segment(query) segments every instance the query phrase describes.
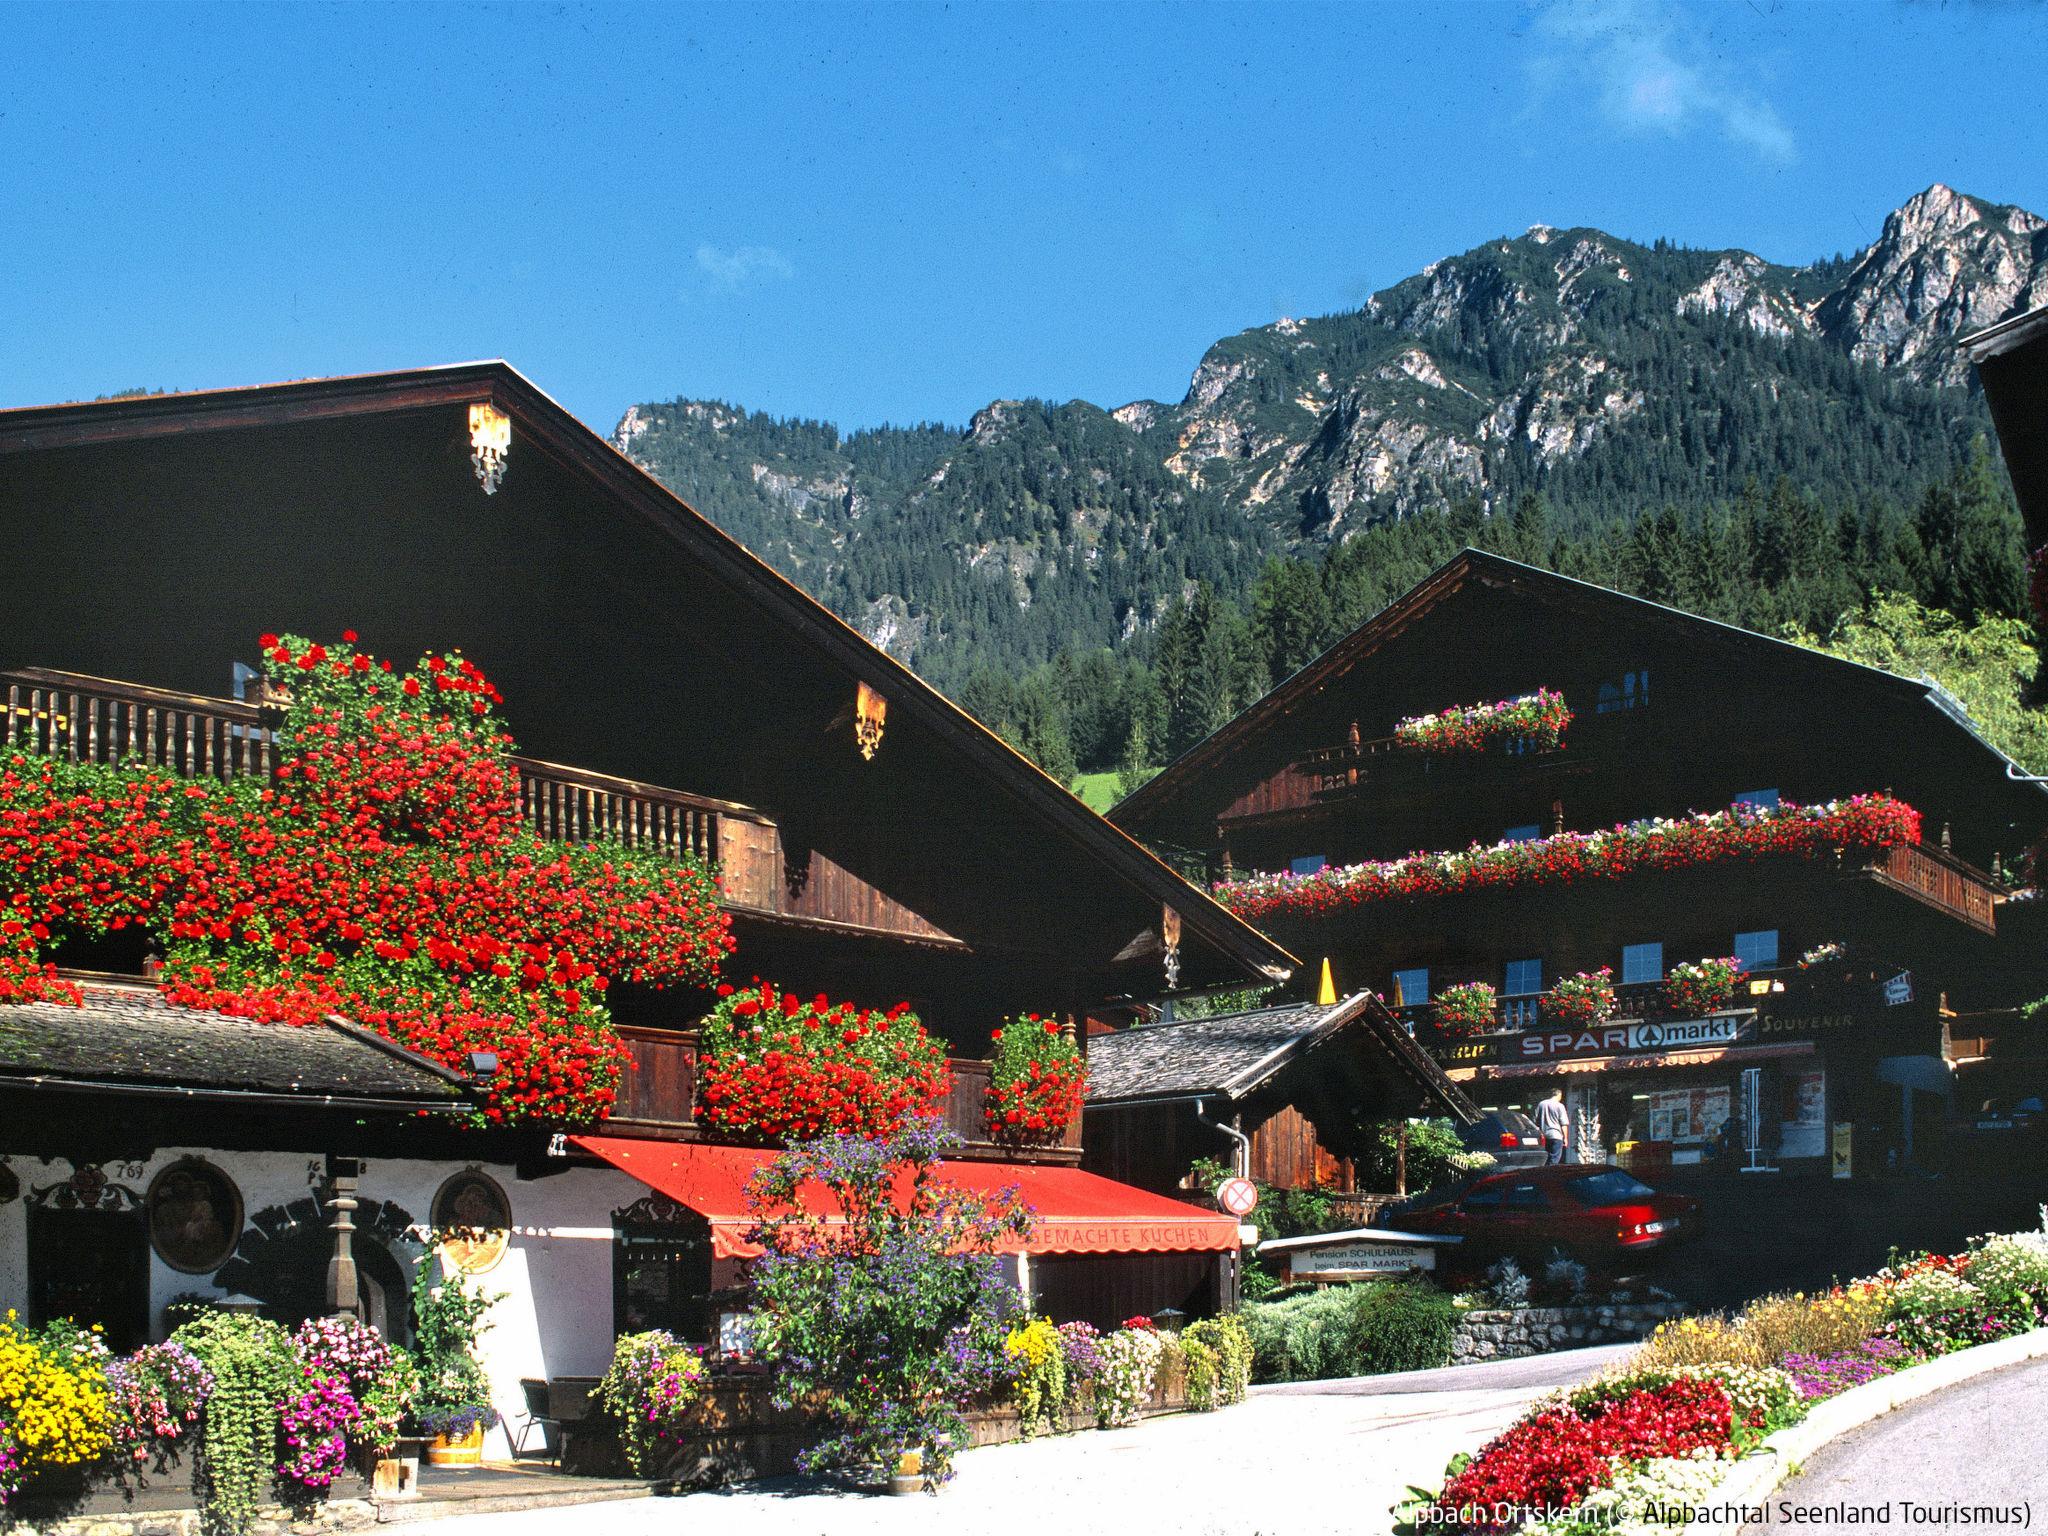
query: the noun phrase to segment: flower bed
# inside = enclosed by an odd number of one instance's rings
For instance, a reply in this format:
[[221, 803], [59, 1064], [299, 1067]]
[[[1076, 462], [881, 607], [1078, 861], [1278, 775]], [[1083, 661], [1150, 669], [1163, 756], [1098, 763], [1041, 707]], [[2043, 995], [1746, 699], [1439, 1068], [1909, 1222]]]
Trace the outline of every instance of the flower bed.
[[1929, 1359], [2048, 1324], [2048, 1231], [1986, 1237], [1960, 1254], [1924, 1256], [1825, 1294], [1764, 1297], [1733, 1318], [1709, 1317], [1663, 1325], [1644, 1346], [1607, 1375], [1541, 1399], [1523, 1419], [1475, 1453], [1453, 1459], [1442, 1490], [1396, 1509], [1406, 1531], [1449, 1526], [1485, 1532], [1523, 1531], [1526, 1536], [1575, 1536], [1622, 1527], [1641, 1532], [1679, 1531], [1684, 1508], [1710, 1503], [1730, 1464], [1776, 1430], [1799, 1421], [1809, 1406]]
[[1416, 853], [1403, 859], [1327, 868], [1308, 875], [1270, 874], [1216, 885], [1216, 899], [1241, 918], [1256, 919], [1277, 915], [1312, 917], [1377, 901], [1605, 879], [1776, 856], [1812, 858], [1845, 850], [1876, 849], [1920, 842], [1921, 816], [1911, 805], [1883, 793], [1811, 805], [1781, 804], [1773, 809], [1736, 804], [1723, 811], [1639, 822], [1591, 833], [1568, 832], [1542, 839], [1473, 846], [1461, 852]]
[[792, 1141], [824, 1135], [892, 1136], [912, 1117], [930, 1112], [947, 1092], [949, 1075], [942, 1046], [928, 1037], [916, 1015], [900, 1003], [883, 1012], [830, 1001], [821, 993], [808, 1000], [759, 981], [745, 992], [721, 984], [718, 1005], [702, 1024], [698, 1118], [708, 1128], [737, 1136]]
[[985, 1116], [991, 1139], [1008, 1145], [1040, 1145], [1058, 1141], [1081, 1110], [1086, 1095], [1087, 1069], [1076, 1042], [1053, 1020], [1032, 1014], [1009, 1019], [992, 1036], [994, 1047]]
[[1508, 742], [1523, 741], [1544, 749], [1556, 748], [1573, 717], [1561, 693], [1541, 688], [1534, 693], [1510, 700], [1451, 707], [1437, 713], [1404, 719], [1395, 727], [1394, 738], [1401, 747], [1441, 754], [1485, 752]]
[[164, 995], [174, 1003], [299, 1025], [339, 1012], [448, 1066], [463, 1066], [473, 1050], [497, 1055], [484, 1113], [490, 1121], [594, 1121], [609, 1109], [626, 1056], [603, 999], [614, 979], [655, 986], [709, 984], [733, 943], [711, 871], [693, 856], [676, 860], [599, 840], [574, 846], [539, 839], [521, 819], [512, 741], [497, 721], [498, 690], [460, 654], [428, 654], [404, 674], [356, 647], [350, 631], [336, 644], [263, 636], [267, 680], [290, 693], [274, 781], [181, 779], [163, 769], [74, 763], [17, 752], [0, 759], [0, 999], [78, 998], [53, 967], [52, 946], [139, 928], [165, 949]]

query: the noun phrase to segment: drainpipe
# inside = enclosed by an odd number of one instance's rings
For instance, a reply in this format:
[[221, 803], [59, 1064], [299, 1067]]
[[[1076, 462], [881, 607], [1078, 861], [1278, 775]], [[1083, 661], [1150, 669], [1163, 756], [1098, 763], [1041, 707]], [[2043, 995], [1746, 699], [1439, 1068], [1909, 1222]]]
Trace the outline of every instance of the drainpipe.
[[1232, 1138], [1237, 1144], [1234, 1160], [1234, 1169], [1238, 1177], [1249, 1178], [1250, 1152], [1249, 1138], [1233, 1125], [1211, 1120], [1204, 1114], [1205, 1098], [1197, 1098], [1194, 1102], [1194, 1113], [1199, 1122]]

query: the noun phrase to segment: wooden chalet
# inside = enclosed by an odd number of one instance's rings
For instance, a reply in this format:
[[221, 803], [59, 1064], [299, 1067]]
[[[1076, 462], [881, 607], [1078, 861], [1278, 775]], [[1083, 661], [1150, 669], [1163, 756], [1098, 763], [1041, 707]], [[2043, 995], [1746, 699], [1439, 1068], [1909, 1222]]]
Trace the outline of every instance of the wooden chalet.
[[[1595, 878], [1271, 910], [1257, 921], [1303, 956], [1330, 958], [1339, 986], [1382, 991], [1483, 1108], [1532, 1105], [1555, 1086], [1566, 1087], [1578, 1156], [1680, 1164], [1707, 1156], [1724, 1123], [1753, 1095], [1763, 1153], [1789, 1168], [1825, 1169], [1837, 1126], [1851, 1126], [1842, 1150], [1860, 1170], [1903, 1152], [1949, 1090], [1944, 1030], [1955, 1012], [2011, 1005], [2027, 958], [2001, 942], [2002, 913], [2048, 820], [2048, 789], [2008, 778], [2009, 766], [1942, 690], [1476, 551], [1466, 551], [1167, 769], [1110, 813], [1119, 825], [1157, 846], [1197, 852], [1218, 881], [1315, 872], [1429, 850], [1452, 851], [1747, 805], [1756, 811], [1884, 791], [1923, 813], [1923, 841], [1819, 858], [1772, 856]], [[1396, 739], [1397, 722], [1459, 705], [1517, 698], [1545, 688], [1562, 693], [1575, 717], [1555, 751], [1512, 740], [1480, 753], [1432, 754]], [[1735, 999], [1708, 1019], [1672, 1011], [1663, 979], [1673, 964], [1734, 954], [1750, 973]], [[1616, 1016], [1600, 1031], [1559, 1029], [1541, 994], [1560, 977], [1606, 966], [1619, 984]], [[1433, 995], [1468, 980], [1493, 984], [1502, 1000], [1490, 1028], [1456, 1039], [1434, 1027]]]
[[[1145, 1300], [1115, 1268], [1133, 1254], [1190, 1253], [1211, 1269], [1235, 1258], [1235, 1224], [1081, 1171], [1079, 1119], [1055, 1145], [1021, 1152], [994, 1146], [982, 1126], [990, 1028], [1015, 1011], [1085, 1020], [1173, 990], [1272, 982], [1296, 963], [679, 500], [502, 361], [446, 368], [0, 412], [0, 524], [14, 595], [0, 610], [0, 745], [95, 760], [134, 755], [190, 775], [267, 776], [279, 718], [246, 689], [261, 632], [333, 635], [351, 627], [389, 656], [460, 646], [504, 690], [528, 818], [545, 837], [592, 835], [716, 861], [739, 946], [726, 971], [877, 1007], [907, 1000], [955, 1057], [947, 1119], [970, 1141], [963, 1159], [1022, 1184], [1045, 1220], [1029, 1254], [1088, 1254], [1092, 1275], [1137, 1311]], [[694, 1106], [701, 994], [620, 995], [610, 999], [634, 1057], [615, 1115], [593, 1136], [454, 1131], [399, 1110], [275, 1124], [276, 1105], [229, 1110], [234, 1083], [147, 1113], [79, 1111], [76, 1087], [20, 1063], [0, 1129], [0, 1295], [65, 1258], [7, 1190], [113, 1179], [143, 1191], [173, 1164], [239, 1190], [240, 1206], [330, 1220], [328, 1159], [361, 1160], [360, 1201], [384, 1216], [359, 1251], [466, 1209], [505, 1238], [464, 1256], [504, 1292], [488, 1363], [504, 1408], [518, 1404], [520, 1378], [597, 1374], [618, 1331], [666, 1324], [705, 1338], [744, 1255], [731, 1239], [733, 1181], [761, 1151], [705, 1145]], [[162, 1332], [162, 1307], [182, 1291], [236, 1289], [285, 1314], [310, 1294], [310, 1272], [186, 1271], [164, 1260], [144, 1200], [100, 1245], [147, 1269], [146, 1302], [126, 1288], [103, 1299], [125, 1335]], [[147, 957], [116, 942], [72, 961], [138, 979]], [[1064, 1277], [1060, 1296], [1072, 1315], [1094, 1315], [1088, 1285]], [[294, 1061], [305, 1032], [277, 1030], [278, 1051]]]
[[1084, 1167], [1159, 1192], [1192, 1190], [1188, 1171], [1197, 1158], [1222, 1160], [1258, 1182], [1282, 1189], [1319, 1188], [1343, 1194], [1358, 1190], [1357, 1163], [1380, 1122], [1422, 1113], [1476, 1118], [1471, 1101], [1372, 992], [1363, 990], [1332, 1004], [1294, 1003], [1223, 1015], [1155, 1024], [1097, 1037], [1092, 1043], [1089, 1099], [1085, 1112]]

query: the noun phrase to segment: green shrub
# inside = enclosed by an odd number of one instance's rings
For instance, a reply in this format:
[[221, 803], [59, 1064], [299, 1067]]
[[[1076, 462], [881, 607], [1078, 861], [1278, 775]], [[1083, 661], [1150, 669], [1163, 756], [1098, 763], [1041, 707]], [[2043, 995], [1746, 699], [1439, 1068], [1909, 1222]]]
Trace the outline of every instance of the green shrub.
[[1220, 1406], [1242, 1401], [1251, 1376], [1253, 1348], [1245, 1323], [1235, 1315], [1195, 1322], [1183, 1331], [1182, 1339], [1189, 1356], [1189, 1400], [1193, 1403], [1195, 1392], [1195, 1349], [1198, 1344], [1213, 1354], [1214, 1385], [1213, 1402], [1198, 1406]]
[[1279, 1301], [1248, 1306], [1241, 1314], [1250, 1338], [1256, 1375], [1266, 1380], [1309, 1380], [1438, 1367], [1449, 1363], [1456, 1316], [1449, 1298], [1425, 1280], [1383, 1280], [1329, 1288]]

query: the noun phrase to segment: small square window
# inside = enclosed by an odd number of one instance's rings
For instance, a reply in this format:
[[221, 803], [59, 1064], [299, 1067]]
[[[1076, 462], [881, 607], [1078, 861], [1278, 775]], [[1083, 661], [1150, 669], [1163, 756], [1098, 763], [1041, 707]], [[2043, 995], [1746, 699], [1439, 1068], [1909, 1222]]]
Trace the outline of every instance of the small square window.
[[1394, 971], [1392, 977], [1396, 995], [1393, 1001], [1400, 1006], [1410, 1006], [1426, 1003], [1429, 999], [1429, 972], [1427, 968], [1415, 968]]
[[1772, 929], [1738, 932], [1734, 936], [1734, 956], [1747, 971], [1754, 972], [1775, 968], [1779, 957], [1779, 930]]
[[1604, 714], [1644, 707], [1648, 702], [1648, 670], [1643, 669], [1624, 673], [1619, 680], [1601, 683], [1597, 689], [1596, 714]]
[[1628, 984], [1656, 982], [1664, 976], [1663, 947], [1661, 942], [1651, 942], [1624, 946], [1621, 983]]
[[1542, 963], [1540, 958], [1509, 960], [1505, 965], [1503, 993], [1507, 996], [1525, 996], [1539, 993], [1543, 990], [1542, 975]]
[[1503, 841], [1508, 843], [1535, 841], [1540, 839], [1542, 834], [1539, 824], [1525, 824], [1508, 828], [1503, 835]]
[[1764, 810], [1777, 810], [1780, 805], [1780, 792], [1775, 787], [1745, 791], [1735, 797], [1734, 803], [1747, 805]]
[[1326, 856], [1318, 854], [1296, 857], [1290, 860], [1290, 872], [1295, 875], [1309, 875], [1318, 872], [1327, 866], [1328, 860]]

